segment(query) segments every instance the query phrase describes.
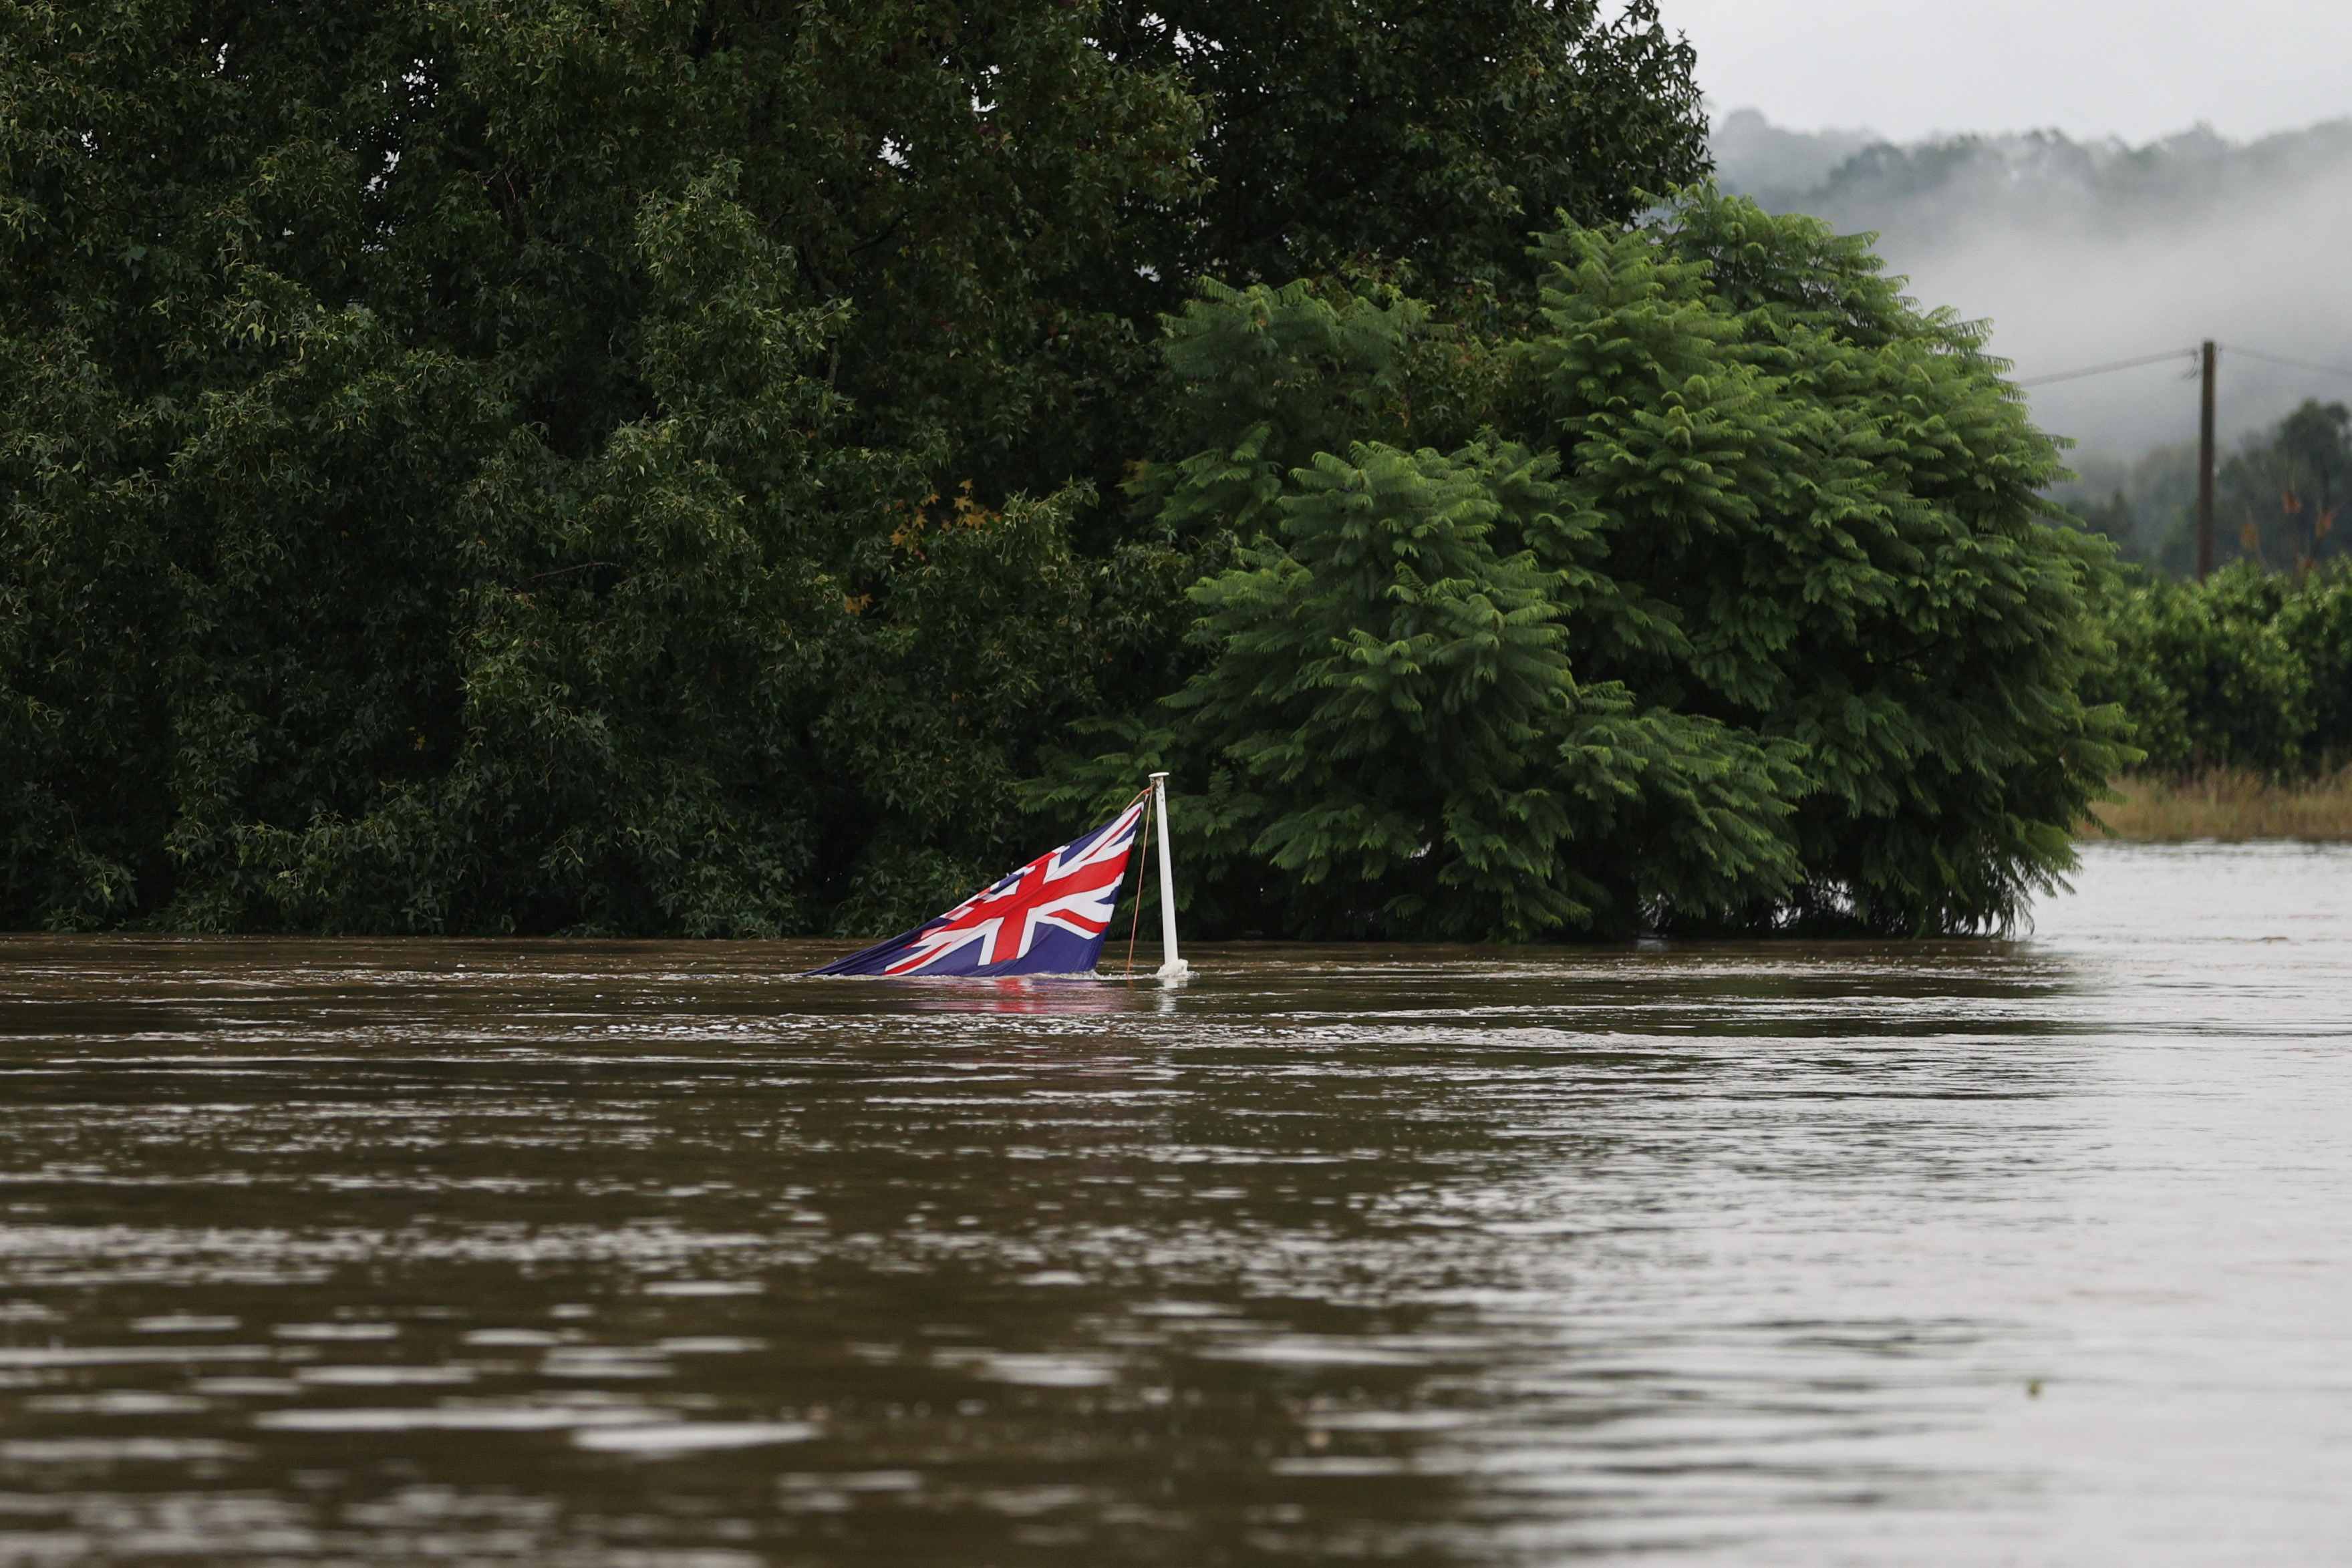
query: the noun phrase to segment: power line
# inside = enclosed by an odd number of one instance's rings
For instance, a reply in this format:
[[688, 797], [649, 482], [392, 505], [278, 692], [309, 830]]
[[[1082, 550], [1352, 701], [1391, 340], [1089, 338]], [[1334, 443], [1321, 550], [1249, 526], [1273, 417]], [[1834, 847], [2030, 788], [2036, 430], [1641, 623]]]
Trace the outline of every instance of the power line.
[[2352, 370], [2292, 359], [2275, 355], [2233, 344], [2225, 344], [2221, 346], [2231, 353], [2239, 354], [2281, 365], [2352, 378]]
[[2200, 361], [2200, 390], [2197, 511], [2196, 515], [2197, 575], [2200, 581], [2210, 576], [2214, 565], [2213, 522], [2216, 456], [2215, 401], [2217, 362], [2221, 350], [2253, 360], [2352, 379], [2352, 370], [2288, 358], [2237, 345], [2223, 345], [2208, 339], [2198, 349], [2179, 350], [2018, 382], [2020, 387], [2032, 387], [2173, 361], [2192, 355]]
[[[2034, 387], [2151, 365], [2185, 358], [2194, 359], [2200, 350], [2194, 349], [2183, 349], [2145, 357], [2022, 380], [2013, 383], [2021, 389]], [[2221, 344], [2227, 351], [2273, 364], [2352, 378], [2352, 369], [2296, 360], [2235, 344]]]
[[2146, 357], [2023, 380], [2014, 383], [2019, 387], [2027, 388], [2092, 376], [2186, 358], [2194, 358], [2200, 350], [2193, 349], [2182, 349]]

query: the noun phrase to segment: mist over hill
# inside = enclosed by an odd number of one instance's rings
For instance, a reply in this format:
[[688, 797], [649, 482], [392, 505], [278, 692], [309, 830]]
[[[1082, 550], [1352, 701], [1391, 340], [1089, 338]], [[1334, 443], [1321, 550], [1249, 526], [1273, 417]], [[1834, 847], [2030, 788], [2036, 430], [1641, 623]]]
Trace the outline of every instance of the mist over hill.
[[[2352, 236], [2352, 118], [2241, 144], [2201, 127], [2137, 147], [2117, 141], [2074, 141], [2057, 131], [1955, 136], [1897, 145], [1856, 131], [1797, 131], [1775, 126], [1752, 109], [1723, 115], [1711, 138], [1720, 182], [1774, 210], [1811, 212], [1845, 231], [1877, 231], [1881, 252], [1921, 302], [1992, 322], [1991, 347], [2025, 380], [2189, 347], [2208, 337], [2224, 343], [2218, 394], [2224, 444], [2271, 427], [2305, 399], [2352, 400], [2352, 377], [2277, 365], [2229, 350], [2229, 345], [2352, 369], [2352, 286], [2344, 257]], [[2151, 526], [2168, 525], [2179, 504], [2179, 459], [2155, 450], [2196, 438], [2197, 387], [2182, 361], [2036, 387], [2030, 394], [2043, 427], [2078, 440], [2076, 498], [2104, 498], [2123, 488]]]

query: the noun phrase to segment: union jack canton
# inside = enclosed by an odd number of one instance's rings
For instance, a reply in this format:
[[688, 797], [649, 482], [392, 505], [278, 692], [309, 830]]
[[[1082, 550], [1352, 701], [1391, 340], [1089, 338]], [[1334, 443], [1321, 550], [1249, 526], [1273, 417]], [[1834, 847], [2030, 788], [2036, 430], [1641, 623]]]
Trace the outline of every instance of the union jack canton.
[[1113, 821], [1039, 858], [918, 928], [812, 971], [810, 975], [873, 977], [1061, 975], [1090, 973], [1097, 964], [1145, 804], [1139, 799]]

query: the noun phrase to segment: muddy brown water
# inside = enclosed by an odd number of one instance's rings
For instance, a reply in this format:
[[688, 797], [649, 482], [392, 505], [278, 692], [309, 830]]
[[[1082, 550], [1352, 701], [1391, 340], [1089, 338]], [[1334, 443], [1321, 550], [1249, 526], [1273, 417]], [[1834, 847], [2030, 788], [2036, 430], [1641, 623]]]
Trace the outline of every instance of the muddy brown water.
[[792, 981], [815, 946], [0, 938], [0, 1563], [531, 1563], [628, 1568], [1308, 1563], [2338, 1563], [2352, 1532], [2352, 858], [2337, 849], [2092, 846], [2079, 887], [2011, 943], [1577, 950], [1202, 948], [1192, 987]]

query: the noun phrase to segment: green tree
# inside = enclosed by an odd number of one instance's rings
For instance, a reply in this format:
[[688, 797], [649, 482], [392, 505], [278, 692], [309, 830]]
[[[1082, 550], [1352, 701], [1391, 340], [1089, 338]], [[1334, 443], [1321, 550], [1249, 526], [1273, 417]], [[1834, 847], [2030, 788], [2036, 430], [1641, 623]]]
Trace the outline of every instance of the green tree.
[[[1221, 522], [1244, 538], [1242, 564], [1196, 591], [1212, 664], [1163, 710], [1119, 727], [1128, 749], [1062, 768], [1047, 795], [1084, 799], [1150, 759], [1181, 768], [1205, 908], [1245, 921], [1288, 876], [1348, 896], [1294, 924], [1400, 936], [1823, 925], [1905, 933], [1998, 926], [2073, 862], [2069, 832], [2123, 759], [2121, 715], [2077, 695], [2108, 656], [2095, 607], [2110, 579], [2106, 546], [2063, 528], [2038, 496], [2058, 462], [1970, 329], [1903, 301], [1863, 242], [1704, 192], [1642, 228], [1566, 228], [1543, 239], [1544, 312], [1528, 336], [1483, 340], [1404, 301], [1326, 300], [1300, 288], [1213, 291], [1175, 325], [1170, 345], [1204, 447], [1138, 481], [1145, 506], [1197, 529]], [[1495, 434], [1444, 456], [1399, 439], [1431, 407], [1483, 412]]]
[[[2352, 409], [2308, 399], [2276, 427], [2247, 436], [2220, 465], [2216, 476], [2214, 547], [2218, 565], [2245, 559], [2269, 571], [2305, 570], [2345, 555], [2347, 536], [2338, 528], [2345, 501], [2352, 493]], [[2194, 447], [2186, 444], [2154, 450], [2134, 466], [2133, 479], [2143, 535], [2155, 534], [2161, 542], [2154, 552], [2126, 553], [2183, 579], [2194, 573], [2197, 559]], [[2142, 478], [2161, 468], [2162, 484], [2143, 487]]]
[[[1112, 65], [1065, 8], [614, 7], [560, 2], [517, 11], [490, 5], [17, 6], [5, 19], [0, 412], [0, 578], [12, 612], [0, 672], [0, 790], [7, 797], [6, 917], [77, 925], [142, 915], [185, 926], [749, 931], [806, 928], [897, 810], [860, 788], [879, 770], [828, 738], [844, 662], [895, 621], [882, 545], [942, 471], [1004, 447], [1006, 429], [1073, 429], [1087, 382], [1039, 341], [1130, 342], [1078, 286], [1132, 248], [1122, 214], [1189, 192], [1198, 106], [1173, 83]], [[968, 789], [940, 848], [970, 852], [1013, 821], [996, 773], [960, 771]], [[1000, 631], [1054, 646], [1061, 611]], [[1022, 558], [1040, 580], [1067, 577], [1050, 545]], [[989, 721], [1035, 717], [1034, 692]]]
[[[1227, 545], [1092, 501], [1150, 447], [1161, 368], [1151, 324], [1194, 280], [1311, 210], [1314, 263], [1480, 271], [1519, 212], [1622, 213], [1701, 156], [1687, 59], [1642, 12], [1619, 24], [1534, 0], [1427, 15], [1381, 3], [1188, 7], [1181, 37], [1139, 8], [1042, 0], [371, 1], [312, 8], [230, 0], [29, 0], [0, 15], [0, 923], [394, 930], [781, 931], [900, 917], [1025, 836], [1012, 784], [1066, 722], [1169, 690], [1188, 674], [1182, 591]], [[1360, 141], [1391, 109], [1403, 141], [1366, 159]]]
[[2250, 444], [2225, 465], [2217, 478], [2216, 522], [2220, 552], [2224, 560], [2242, 557], [2268, 570], [2309, 570], [2322, 559], [2339, 555], [2346, 546], [2335, 532], [2342, 507], [2352, 489], [2352, 408], [2307, 399], [2262, 442]]
[[1478, 280], [1530, 297], [1538, 270], [1525, 252], [1527, 235], [1559, 213], [1593, 224], [1626, 219], [1643, 205], [1642, 193], [1691, 182], [1706, 172], [1706, 127], [1690, 47], [1660, 25], [1654, 0], [1634, 0], [1604, 21], [1598, 0], [1116, 0], [1104, 7], [1100, 33], [1113, 57], [1171, 72], [1211, 107], [1211, 132], [1199, 150], [1208, 191], [1153, 260], [1163, 277], [1273, 283], [1401, 262], [1425, 287], [1445, 292]]

